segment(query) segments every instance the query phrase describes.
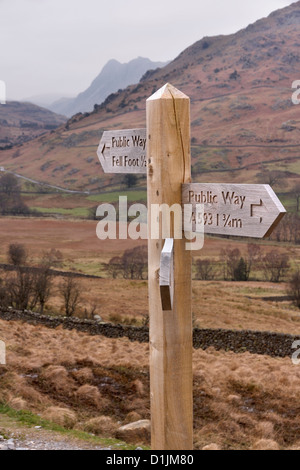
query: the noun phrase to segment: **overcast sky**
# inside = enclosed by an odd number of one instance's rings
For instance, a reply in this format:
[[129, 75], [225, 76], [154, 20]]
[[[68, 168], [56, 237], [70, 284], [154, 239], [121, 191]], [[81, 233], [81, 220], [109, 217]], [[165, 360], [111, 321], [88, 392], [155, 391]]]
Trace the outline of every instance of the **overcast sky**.
[[204, 36], [233, 33], [277, 9], [294, 3], [288, 0], [252, 0], [248, 2], [240, 0], [154, 0], [146, 1], [140, 0], [0, 0], [0, 80], [6, 81], [8, 99], [22, 99], [41, 94], [56, 93], [67, 95], [75, 95], [87, 88], [108, 60], [114, 58], [123, 63], [140, 56], [156, 61], [172, 60], [184, 49]]

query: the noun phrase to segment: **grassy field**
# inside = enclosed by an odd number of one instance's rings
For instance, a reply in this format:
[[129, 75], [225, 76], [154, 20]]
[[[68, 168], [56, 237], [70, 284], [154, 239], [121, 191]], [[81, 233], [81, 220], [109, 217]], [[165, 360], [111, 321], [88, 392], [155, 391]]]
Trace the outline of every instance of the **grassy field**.
[[[36, 420], [37, 415], [46, 429], [71, 429], [75, 437], [91, 433], [103, 439], [114, 439], [116, 430], [121, 424], [150, 417], [149, 386], [149, 344], [132, 343], [126, 339], [110, 339], [57, 328], [53, 330], [21, 323], [0, 321], [0, 338], [7, 343], [7, 366], [0, 367], [0, 414], [19, 420]], [[211, 348], [206, 351], [194, 350], [194, 449], [212, 448], [233, 449], [300, 449], [298, 431], [300, 368], [293, 365], [290, 358], [278, 359], [255, 355], [218, 352]], [[103, 276], [98, 279], [81, 278], [82, 298], [79, 315], [87, 314], [96, 303], [96, 311], [104, 320], [139, 325], [144, 321], [148, 311], [147, 282], [108, 278], [103, 266], [111, 257], [122, 254], [125, 249], [145, 244], [145, 241], [119, 240], [99, 241], [96, 236], [97, 221], [62, 219], [38, 219], [2, 218], [0, 233], [1, 250], [0, 262], [5, 262], [8, 247], [11, 242], [24, 244], [30, 255], [31, 264], [37, 263], [45, 251], [54, 248], [60, 250], [63, 256], [62, 269]], [[245, 329], [300, 334], [300, 312], [286, 298], [286, 283], [252, 282], [192, 281], [192, 304], [194, 325], [203, 328]], [[247, 251], [247, 241], [237, 241], [207, 237], [202, 251], [195, 254], [196, 258], [200, 256], [217, 259], [222, 248], [239, 248], [242, 254]], [[300, 264], [300, 247], [265, 241], [260, 244], [265, 252], [275, 248], [289, 253], [295, 266]], [[50, 314], [63, 312], [59, 288], [61, 278], [57, 276], [52, 297], [45, 311]]]
[[[43, 424], [48, 429], [56, 429], [53, 424], [74, 430], [75, 435], [80, 431], [92, 433], [103, 438], [114, 438], [116, 430], [120, 425], [138, 419], [150, 418], [148, 351], [148, 344], [131, 343], [128, 339], [110, 339], [61, 329], [51, 330], [44, 327], [24, 324], [17, 322], [8, 323], [0, 320], [0, 337], [7, 342], [7, 366], [1, 367], [0, 398], [0, 413], [36, 423], [34, 416], [39, 415], [38, 425]], [[300, 369], [293, 365], [290, 358], [278, 359], [255, 355], [217, 352], [212, 348], [206, 351], [195, 350], [193, 356], [194, 384], [194, 449], [202, 449], [207, 446], [222, 449], [300, 449], [299, 427]], [[28, 412], [17, 413], [25, 408]]]
[[96, 208], [100, 203], [110, 203], [116, 206], [119, 202], [119, 197], [127, 197], [128, 204], [139, 203], [147, 204], [147, 194], [145, 188], [131, 190], [127, 190], [119, 186], [112, 190], [98, 194], [89, 195], [83, 194], [71, 194], [59, 192], [42, 193], [36, 192], [39, 188], [35, 185], [30, 185], [30, 192], [24, 191], [22, 194], [24, 201], [31, 210], [47, 216], [60, 216], [64, 218], [85, 219], [91, 218], [91, 210]]
[[[0, 241], [1, 245], [0, 262], [5, 263], [7, 258], [6, 253], [11, 242], [24, 244], [29, 254], [30, 264], [37, 264], [45, 251], [54, 248], [62, 253], [63, 259], [61, 270], [78, 272], [84, 274], [91, 274], [102, 277], [98, 279], [80, 279], [82, 301], [77, 314], [80, 316], [90, 312], [96, 304], [96, 311], [104, 320], [125, 323], [142, 324], [148, 311], [148, 292], [147, 281], [134, 281], [119, 279], [114, 280], [109, 278], [104, 266], [112, 257], [120, 255], [127, 249], [146, 244], [146, 241], [120, 240], [99, 241], [96, 235], [97, 221], [69, 220], [4, 218], [0, 230]], [[290, 301], [281, 299], [287, 294], [285, 283], [276, 284], [262, 281], [240, 282], [210, 281], [201, 282], [194, 280], [193, 285], [193, 316], [195, 326], [206, 328], [223, 328], [263, 330], [290, 333], [300, 333], [300, 317], [299, 312]], [[238, 247], [243, 255], [247, 249], [247, 241], [237, 241], [207, 237], [202, 251], [195, 253], [195, 258], [203, 257], [218, 260], [220, 250], [226, 248], [232, 249]], [[293, 267], [300, 266], [300, 247], [265, 241], [260, 244], [264, 253], [275, 248], [288, 253]], [[59, 289], [62, 278], [57, 277], [51, 297], [46, 308], [47, 312], [56, 314], [63, 313], [63, 304]], [[260, 277], [255, 273], [255, 277]]]

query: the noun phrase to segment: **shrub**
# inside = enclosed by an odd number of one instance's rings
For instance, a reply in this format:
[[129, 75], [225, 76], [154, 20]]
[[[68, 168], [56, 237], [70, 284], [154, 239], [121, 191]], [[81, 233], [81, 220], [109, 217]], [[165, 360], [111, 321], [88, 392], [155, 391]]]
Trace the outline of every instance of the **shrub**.
[[10, 244], [8, 250], [7, 254], [7, 258], [9, 263], [15, 266], [25, 266], [28, 255], [24, 245], [15, 243], [17, 244]]
[[237, 281], [247, 281], [248, 279], [248, 268], [247, 264], [244, 259], [244, 258], [241, 257], [237, 266], [234, 271], [234, 280]]

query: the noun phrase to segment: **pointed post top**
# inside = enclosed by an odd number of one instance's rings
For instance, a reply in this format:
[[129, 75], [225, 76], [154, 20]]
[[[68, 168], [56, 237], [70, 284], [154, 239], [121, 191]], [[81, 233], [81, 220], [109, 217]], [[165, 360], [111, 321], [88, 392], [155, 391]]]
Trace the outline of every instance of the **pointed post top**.
[[151, 96], [149, 97], [147, 101], [163, 99], [188, 99], [189, 101], [189, 97], [180, 91], [172, 85], [168, 83], [167, 83], [157, 91]]

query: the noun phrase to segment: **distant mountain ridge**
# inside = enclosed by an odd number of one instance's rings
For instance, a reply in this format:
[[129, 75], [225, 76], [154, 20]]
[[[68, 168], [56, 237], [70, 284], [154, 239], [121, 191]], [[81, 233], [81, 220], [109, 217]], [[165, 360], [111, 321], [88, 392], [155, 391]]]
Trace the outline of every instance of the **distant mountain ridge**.
[[225, 36], [205, 37], [190, 46], [168, 65], [152, 72], [148, 71], [138, 83], [110, 94], [102, 104], [95, 106], [91, 113], [77, 114], [56, 130], [23, 145], [18, 150], [18, 158], [14, 158], [15, 149], [0, 152], [0, 165], [17, 172], [22, 165], [22, 175], [43, 182], [57, 185], [70, 189], [103, 191], [104, 186], [113, 185], [118, 181], [116, 176], [104, 174], [97, 157], [96, 153], [103, 130], [141, 128], [146, 126], [146, 100], [168, 81], [191, 98], [191, 142], [193, 182], [232, 183], [268, 183], [268, 172], [276, 171], [287, 188], [291, 188], [300, 178], [300, 106], [292, 103], [292, 83], [300, 78], [300, 1], [291, 5], [279, 10], [236, 33]]
[[14, 145], [18, 144], [22, 144], [32, 139], [55, 129], [66, 122], [66, 118], [51, 111], [31, 103], [23, 102], [9, 101], [4, 105], [0, 105], [0, 150], [10, 148]]
[[147, 58], [139, 57], [129, 62], [122, 64], [114, 59], [110, 60], [103, 68], [101, 72], [92, 83], [88, 89], [81, 93], [75, 98], [63, 98], [48, 106], [54, 112], [70, 117], [80, 112], [92, 112], [95, 104], [100, 104], [112, 93], [116, 92], [120, 89], [123, 89], [130, 85], [137, 83], [147, 71], [163, 67], [168, 62], [153, 62]]

